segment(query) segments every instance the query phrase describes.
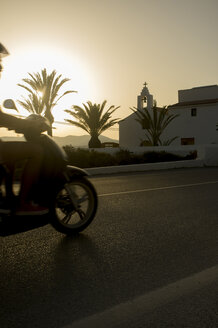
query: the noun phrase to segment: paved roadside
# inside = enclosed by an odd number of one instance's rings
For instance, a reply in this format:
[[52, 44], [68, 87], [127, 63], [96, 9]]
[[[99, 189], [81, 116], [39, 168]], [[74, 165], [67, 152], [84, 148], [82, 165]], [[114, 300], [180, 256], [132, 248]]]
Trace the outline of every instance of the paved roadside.
[[[91, 328], [97, 327], [112, 328], [129, 327], [127, 328], [136, 327], [141, 327], [146, 326], [147, 321], [153, 314], [153, 324], [155, 321], [155, 327], [162, 327], [161, 308], [173, 310], [177, 316], [176, 308], [177, 302], [182, 298], [187, 297], [187, 301], [183, 303], [184, 310], [186, 307], [186, 303], [188, 303], [189, 298], [196, 300], [196, 293], [204, 289], [204, 287], [209, 288], [215, 283], [214, 287], [217, 286], [217, 282], [218, 266], [216, 265], [203, 271], [170, 284], [161, 288], [149, 292], [134, 299], [132, 299], [124, 303], [119, 304], [100, 313], [97, 313], [78, 321], [64, 327], [62, 328]], [[207, 322], [210, 327], [215, 327], [216, 314], [211, 318]], [[177, 317], [174, 317], [172, 323], [174, 328], [177, 322], [177, 327], [181, 327], [181, 322], [177, 321]], [[164, 327], [172, 327], [166, 320]], [[170, 316], [168, 312], [165, 318]], [[194, 317], [193, 313], [190, 317]], [[199, 320], [199, 326], [201, 323], [199, 318]], [[157, 317], [157, 311], [159, 314]], [[199, 302], [198, 297], [197, 300]]]
[[140, 164], [124, 165], [116, 166], [100, 167], [90, 168], [86, 168], [86, 171], [91, 175], [112, 174], [126, 172], [124, 173], [133, 172], [138, 172], [154, 170], [174, 169], [177, 168], [186, 168], [203, 167], [204, 165], [204, 161], [200, 159], [197, 159], [193, 160], [176, 161], [168, 162], [162, 162], [156, 163]]

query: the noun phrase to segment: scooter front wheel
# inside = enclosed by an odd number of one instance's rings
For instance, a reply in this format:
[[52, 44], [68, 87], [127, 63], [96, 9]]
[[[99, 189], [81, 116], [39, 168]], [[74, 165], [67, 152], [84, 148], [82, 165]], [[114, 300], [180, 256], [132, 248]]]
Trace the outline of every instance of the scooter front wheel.
[[54, 202], [52, 219], [51, 223], [57, 231], [67, 234], [72, 234], [77, 233], [82, 231], [91, 223], [95, 216], [97, 209], [97, 203], [98, 203], [96, 190], [92, 184], [85, 178], [81, 177], [73, 180], [59, 190], [55, 198], [55, 202]]

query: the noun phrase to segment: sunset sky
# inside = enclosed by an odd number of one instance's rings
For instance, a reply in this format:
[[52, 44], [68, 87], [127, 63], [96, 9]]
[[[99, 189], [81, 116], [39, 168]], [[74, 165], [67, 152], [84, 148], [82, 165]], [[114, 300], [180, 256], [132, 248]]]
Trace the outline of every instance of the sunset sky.
[[[137, 97], [146, 81], [151, 92], [159, 105], [168, 105], [177, 102], [177, 90], [206, 85], [218, 84], [218, 44], [217, 40], [218, 22], [218, 0], [61, 0], [40, 0], [36, 1], [28, 0], [1, 0], [1, 19], [0, 23], [1, 41], [11, 54], [4, 61], [4, 70], [0, 84], [0, 103], [6, 98], [21, 99], [21, 95], [25, 95], [24, 90], [17, 86], [23, 78], [27, 77], [27, 72], [37, 72], [45, 67], [50, 71], [54, 69], [60, 74], [71, 79], [66, 85], [66, 89], [78, 90], [77, 94], [68, 95], [54, 111], [56, 120], [61, 121], [69, 117], [63, 110], [70, 107], [74, 104], [80, 105], [88, 100], [99, 103], [106, 99], [109, 105], [121, 106], [113, 116], [122, 119], [132, 113], [130, 107], [136, 106]], [[58, 125], [53, 135], [78, 135], [86, 133], [74, 127], [65, 125]], [[110, 130], [103, 134], [118, 139], [118, 131]], [[1, 130], [0, 135], [6, 134]]]

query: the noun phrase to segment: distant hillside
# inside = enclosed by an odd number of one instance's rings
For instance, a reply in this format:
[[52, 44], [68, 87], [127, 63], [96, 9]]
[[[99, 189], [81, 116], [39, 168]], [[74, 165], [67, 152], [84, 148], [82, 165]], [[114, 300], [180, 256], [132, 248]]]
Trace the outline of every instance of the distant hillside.
[[[90, 139], [90, 136], [88, 135], [76, 136], [68, 135], [70, 136], [60, 137], [53, 137], [56, 142], [62, 147], [66, 145], [71, 145], [74, 147], [82, 147], [80, 148], [88, 147], [88, 143]], [[19, 141], [24, 140], [24, 137], [0, 137], [0, 139], [1, 139], [5, 141]], [[117, 142], [118, 144], [118, 140], [112, 139], [105, 136], [101, 136], [98, 138], [102, 141], [100, 142]]]

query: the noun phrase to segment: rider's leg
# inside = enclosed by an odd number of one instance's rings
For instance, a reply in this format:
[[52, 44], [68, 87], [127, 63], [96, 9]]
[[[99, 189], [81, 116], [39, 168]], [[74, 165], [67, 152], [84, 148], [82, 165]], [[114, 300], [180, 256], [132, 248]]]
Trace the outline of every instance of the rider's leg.
[[43, 152], [42, 148], [38, 145], [33, 143], [27, 142], [2, 142], [0, 145], [0, 151], [2, 160], [11, 168], [16, 161], [26, 160], [26, 164], [23, 172], [20, 191], [19, 200], [18, 211], [24, 211], [35, 212], [43, 210], [42, 208], [38, 208], [28, 203], [28, 198], [30, 190], [32, 186], [37, 180], [39, 176], [41, 166], [43, 158]]

